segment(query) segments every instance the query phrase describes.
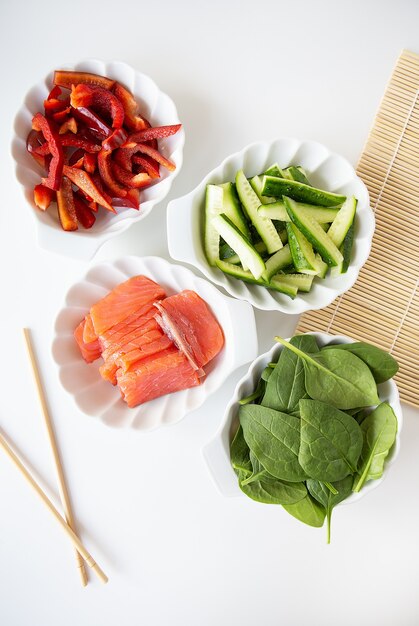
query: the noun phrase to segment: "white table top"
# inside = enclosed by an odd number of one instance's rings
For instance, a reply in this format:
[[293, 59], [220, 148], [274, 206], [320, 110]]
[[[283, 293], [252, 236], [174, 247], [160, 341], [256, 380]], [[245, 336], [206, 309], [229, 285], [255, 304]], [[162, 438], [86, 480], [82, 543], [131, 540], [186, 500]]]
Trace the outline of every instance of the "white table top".
[[[216, 490], [201, 457], [201, 448], [214, 434], [231, 393], [244, 368], [234, 373], [208, 402], [177, 425], [146, 434], [128, 430], [114, 430], [78, 412], [59, 382], [50, 351], [54, 317], [69, 286], [84, 272], [86, 264], [38, 250], [33, 225], [13, 172], [9, 146], [14, 115], [27, 89], [51, 68], [88, 57], [123, 60], [148, 74], [175, 100], [187, 134], [183, 169], [172, 188], [169, 199], [187, 192], [227, 155], [256, 140], [290, 135], [318, 140], [356, 163], [390, 74], [402, 47], [418, 51], [419, 5], [412, 0], [357, 2], [229, 2], [137, 2], [125, 0], [60, 3], [40, 0], [35, 3], [5, 0], [0, 7], [0, 49], [2, 64], [1, 115], [0, 131], [2, 207], [0, 214], [0, 251], [2, 286], [2, 337], [0, 425], [56, 497], [57, 490], [50, 454], [21, 335], [22, 326], [32, 327], [83, 540], [111, 578], [107, 587], [92, 579], [88, 588], [81, 589], [70, 544], [5, 456], [0, 452], [0, 623], [5, 626], [107, 626], [141, 624], [148, 626], [268, 626], [389, 625], [411, 626], [419, 624], [419, 545], [417, 532], [419, 517], [418, 411], [405, 407], [401, 454], [381, 487], [356, 504], [335, 511], [331, 546], [325, 545], [325, 533], [298, 523], [279, 507], [260, 506], [245, 498], [225, 499]], [[128, 254], [168, 256], [165, 227], [166, 200], [155, 208], [151, 216], [103, 246], [96, 261]], [[274, 333], [291, 334], [297, 320], [277, 313], [256, 312], [261, 352], [270, 347]]]

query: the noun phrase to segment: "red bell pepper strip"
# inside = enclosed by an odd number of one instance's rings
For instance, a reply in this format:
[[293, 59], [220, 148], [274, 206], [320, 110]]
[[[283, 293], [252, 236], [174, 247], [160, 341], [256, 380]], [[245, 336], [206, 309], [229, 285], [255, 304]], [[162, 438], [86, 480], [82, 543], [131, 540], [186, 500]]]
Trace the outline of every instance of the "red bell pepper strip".
[[173, 162], [166, 158], [157, 150], [148, 145], [141, 143], [136, 143], [138, 144], [125, 144], [124, 149], [132, 149], [134, 145], [135, 145], [139, 148], [136, 151], [147, 155], [151, 157], [156, 161], [171, 171], [175, 171], [176, 166]]
[[117, 163], [113, 161], [112, 166], [112, 170], [117, 180], [122, 184], [128, 187], [133, 188], [143, 188], [149, 185], [152, 179], [147, 173], [143, 172], [135, 175], [131, 173], [123, 168]]
[[78, 108], [72, 108], [72, 113], [74, 117], [85, 123], [88, 128], [93, 129], [101, 134], [102, 139], [108, 137], [112, 132], [111, 128], [95, 113], [86, 107], [82, 107]]
[[96, 219], [95, 215], [93, 214], [91, 210], [83, 200], [76, 194], [74, 194], [74, 199], [76, 215], [78, 220], [84, 228], [88, 229], [92, 227]]
[[93, 200], [105, 208], [114, 213], [116, 212], [113, 207], [109, 204], [101, 193], [88, 173], [81, 169], [65, 165], [64, 166], [64, 174], [78, 187]]
[[140, 166], [149, 174], [151, 178], [156, 179], [160, 178], [160, 173], [159, 164], [155, 160], [148, 156], [143, 154], [143, 155], [134, 154], [132, 158], [132, 164]]
[[54, 99], [44, 101], [45, 115], [50, 116], [57, 112], [63, 111], [65, 109], [69, 106], [69, 99], [67, 98], [66, 100], [62, 100]]
[[108, 78], [98, 75], [92, 73], [75, 71], [57, 70], [54, 74], [54, 84], [71, 90], [72, 85], [77, 85], [81, 83], [97, 86], [110, 90], [116, 82]]
[[61, 135], [69, 131], [74, 134], [76, 134], [78, 130], [77, 123], [73, 116], [65, 120], [59, 129], [59, 134]]
[[113, 198], [112, 200], [112, 196], [109, 192], [110, 190], [105, 189], [105, 186], [98, 171], [97, 171], [91, 176], [96, 186], [99, 190], [102, 196], [106, 199], [108, 203], [114, 205]]
[[57, 192], [57, 202], [59, 219], [64, 230], [69, 231], [73, 231], [78, 229], [74, 198], [71, 181], [65, 176], [63, 176], [60, 188]]
[[60, 188], [64, 162], [64, 155], [59, 136], [50, 121], [40, 113], [38, 113], [33, 117], [32, 124], [32, 128], [35, 130], [41, 131], [48, 145], [52, 158], [49, 165], [48, 176], [42, 179], [42, 183], [46, 186], [57, 191]]
[[112, 202], [115, 207], [126, 207], [135, 209], [139, 211], [140, 205], [140, 189], [132, 188], [127, 191], [126, 197], [122, 198], [114, 198]]
[[43, 211], [46, 211], [50, 204], [55, 198], [55, 192], [49, 188], [43, 185], [39, 184], [34, 187], [34, 201], [37, 207]]
[[137, 143], [141, 143], [155, 139], [159, 139], [167, 137], [175, 134], [179, 131], [182, 126], [181, 124], [172, 125], [146, 128], [128, 136], [126, 144], [128, 144], [133, 142]]
[[124, 109], [121, 103], [115, 95], [108, 90], [101, 87], [92, 86], [82, 83], [72, 88], [70, 100], [71, 104], [74, 108], [84, 107], [99, 107], [99, 109], [104, 110], [109, 114], [112, 119], [112, 128], [118, 128], [122, 127], [124, 120]]
[[62, 90], [59, 86], [55, 85], [51, 90], [47, 98], [47, 100], [58, 99], [61, 94], [62, 94]]
[[37, 162], [40, 166], [46, 169], [45, 156], [37, 154], [37, 150], [41, 148], [45, 144], [49, 153], [49, 148], [47, 142], [45, 142], [44, 138], [41, 132], [33, 130], [31, 130], [27, 137], [26, 144], [26, 149]]
[[69, 156], [68, 161], [68, 165], [72, 166], [79, 167], [78, 163], [81, 162], [80, 168], [81, 167], [83, 166], [85, 152], [83, 149], [79, 148], [80, 149], [77, 149]]
[[127, 138], [127, 133], [124, 128], [118, 128], [113, 131], [111, 135], [102, 141], [102, 145], [105, 150], [113, 150], [117, 148], [125, 142]]
[[138, 105], [133, 95], [128, 90], [118, 83], [116, 82], [113, 87], [113, 92], [122, 105], [125, 113], [125, 124], [128, 129], [135, 131], [140, 130], [150, 125], [147, 120], [138, 114]]
[[99, 172], [103, 182], [107, 186], [114, 197], [118, 197], [123, 198], [127, 195], [127, 190], [123, 187], [116, 181], [112, 171], [112, 164], [111, 157], [112, 151], [108, 151], [102, 148], [102, 149], [98, 154], [98, 166]]
[[67, 117], [71, 111], [71, 107], [67, 107], [61, 111], [58, 111], [52, 114], [52, 117], [56, 123], [62, 123]]
[[97, 164], [97, 155], [93, 153], [85, 153], [84, 156], [83, 161], [83, 166], [86, 171], [91, 174], [95, 172]]

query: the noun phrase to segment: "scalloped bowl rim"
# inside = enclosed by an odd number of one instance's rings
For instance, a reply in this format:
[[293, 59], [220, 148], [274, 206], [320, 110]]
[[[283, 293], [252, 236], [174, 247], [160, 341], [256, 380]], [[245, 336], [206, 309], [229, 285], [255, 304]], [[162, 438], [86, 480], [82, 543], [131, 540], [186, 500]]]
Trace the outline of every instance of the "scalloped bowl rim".
[[[370, 205], [368, 189], [353, 167], [346, 158], [319, 142], [311, 140], [303, 140], [293, 137], [282, 137], [268, 141], [256, 141], [224, 158], [222, 162], [208, 173], [195, 188], [186, 195], [170, 201], [168, 205], [168, 227], [169, 251], [173, 259], [191, 264], [204, 274], [210, 281], [226, 290], [231, 296], [246, 300], [260, 310], [276, 310], [288, 314], [297, 314], [326, 307], [337, 297], [349, 290], [355, 283], [361, 269], [367, 260], [370, 253], [375, 225], [375, 217]], [[175, 219], [171, 220], [171, 212], [175, 213], [177, 203], [188, 205], [189, 218], [193, 213], [197, 204], [203, 205], [206, 185], [210, 183], [233, 161], [239, 160], [243, 163], [247, 155], [253, 151], [262, 147], [269, 149], [276, 145], [294, 143], [298, 146], [293, 152], [297, 153], [304, 145], [324, 152], [324, 157], [317, 166], [316, 170], [329, 159], [339, 160], [347, 168], [351, 170], [351, 181], [359, 186], [364, 196], [363, 211], [363, 226], [367, 232], [363, 240], [365, 244], [362, 250], [355, 238], [354, 247], [358, 245], [358, 262], [356, 266], [352, 263], [345, 277], [352, 273], [352, 279], [345, 285], [336, 278], [330, 286], [330, 276], [320, 283], [330, 292], [315, 302], [308, 302], [307, 297], [311, 295], [320, 284], [315, 284], [311, 293], [307, 294], [298, 293], [293, 301], [283, 294], [269, 291], [265, 288], [257, 285], [249, 285], [233, 278], [228, 277], [215, 268], [210, 267], [206, 261], [203, 251], [202, 235], [194, 232], [193, 243], [188, 247], [180, 244], [183, 234], [176, 225]], [[202, 253], [203, 263], [198, 259], [196, 252], [197, 247]], [[183, 250], [188, 248], [189, 252], [185, 255]], [[263, 171], [263, 164], [258, 171]], [[359, 231], [359, 222], [356, 226]]]

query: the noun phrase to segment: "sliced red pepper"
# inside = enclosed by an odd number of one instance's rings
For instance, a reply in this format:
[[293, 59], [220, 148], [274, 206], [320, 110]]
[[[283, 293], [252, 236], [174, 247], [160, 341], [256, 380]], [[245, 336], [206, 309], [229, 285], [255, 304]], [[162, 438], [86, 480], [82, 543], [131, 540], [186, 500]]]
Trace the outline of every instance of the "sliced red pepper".
[[93, 201], [88, 202], [88, 205], [90, 209], [94, 212], [97, 212], [98, 210], [98, 206], [97, 202]]
[[68, 161], [68, 165], [77, 167], [79, 166], [75, 164], [77, 164], [81, 161], [82, 164], [80, 166], [81, 168], [83, 164], [85, 152], [83, 149], [80, 148], [76, 150], [69, 156]]
[[138, 148], [134, 152], [140, 152], [147, 155], [151, 157], [156, 161], [171, 171], [173, 171], [176, 169], [176, 165], [171, 161], [163, 156], [159, 151], [146, 144], [142, 143], [135, 144], [125, 144], [124, 149], [133, 149], [134, 145]]
[[102, 149], [98, 154], [98, 166], [100, 175], [102, 179], [105, 184], [110, 190], [114, 197], [118, 197], [123, 198], [127, 195], [127, 190], [123, 187], [116, 181], [112, 171], [112, 164], [111, 157], [112, 151], [108, 150]]
[[118, 207], [126, 207], [135, 209], [139, 211], [140, 205], [140, 190], [135, 188], [130, 188], [127, 192], [126, 196], [123, 198], [114, 198], [113, 201], [114, 206]]
[[57, 202], [59, 219], [64, 230], [69, 231], [73, 231], [78, 229], [77, 219], [74, 198], [71, 181], [66, 176], [62, 176], [61, 188], [57, 191]]
[[112, 170], [117, 180], [124, 185], [131, 188], [144, 188], [150, 184], [151, 178], [147, 173], [143, 172], [135, 175], [123, 168], [117, 163], [113, 161], [112, 166]]
[[81, 83], [72, 88], [71, 97], [71, 104], [74, 108], [85, 107], [98, 107], [102, 110], [105, 110], [110, 116], [112, 120], [112, 128], [118, 128], [122, 127], [124, 120], [124, 109], [121, 103], [116, 96], [107, 89]]
[[95, 172], [97, 164], [97, 155], [93, 153], [86, 153], [85, 152], [83, 162], [84, 160], [83, 166], [86, 171], [91, 174]]
[[129, 135], [126, 143], [141, 143], [155, 139], [159, 139], [167, 137], [175, 134], [179, 131], [182, 126], [181, 124], [172, 125], [146, 128], [133, 134]]
[[34, 201], [37, 207], [43, 211], [46, 211], [50, 204], [55, 198], [55, 192], [51, 189], [41, 184], [39, 184], [34, 187]]
[[160, 178], [160, 173], [159, 164], [153, 159], [147, 155], [142, 155], [134, 154], [132, 158], [132, 163], [140, 166], [149, 174], [151, 178], [157, 179]]
[[116, 82], [113, 87], [113, 92], [122, 105], [125, 113], [125, 124], [130, 130], [137, 131], [145, 128], [150, 125], [146, 119], [138, 114], [138, 105], [132, 93], [130, 92], [120, 84]]
[[74, 199], [76, 215], [78, 220], [84, 228], [88, 229], [92, 227], [96, 219], [90, 208], [87, 205], [77, 194], [74, 194]]
[[54, 74], [54, 84], [64, 88], [71, 89], [73, 85], [77, 85], [83, 83], [101, 87], [110, 90], [116, 82], [109, 78], [91, 73], [75, 71], [57, 70]]
[[52, 116], [54, 113], [62, 111], [66, 108], [68, 107], [69, 101], [54, 99], [50, 100], [45, 100], [44, 103], [45, 112], [46, 116]]
[[61, 111], [58, 111], [52, 114], [52, 117], [56, 123], [62, 123], [67, 117], [71, 111], [71, 107], [67, 107]]
[[106, 150], [113, 150], [117, 148], [122, 145], [126, 141], [127, 137], [127, 133], [124, 128], [118, 128], [113, 131], [111, 135], [102, 141], [103, 148]]
[[47, 100], [56, 99], [60, 98], [59, 97], [62, 93], [62, 89], [57, 85], [55, 85], [51, 90], [47, 98]]
[[75, 121], [74, 117], [71, 117], [66, 120], [62, 124], [59, 129], [59, 134], [61, 135], [69, 131], [74, 134], [76, 134], [78, 129], [76, 119]]
[[49, 120], [40, 113], [37, 113], [32, 120], [32, 128], [35, 130], [41, 131], [48, 145], [49, 151], [53, 157], [49, 165], [48, 176], [42, 179], [43, 184], [51, 189], [58, 190], [60, 187], [64, 162], [64, 156], [59, 136], [55, 129]]
[[86, 124], [88, 128], [93, 129], [100, 132], [102, 139], [108, 137], [112, 132], [111, 128], [95, 113], [86, 107], [81, 107], [77, 108], [72, 108], [73, 115], [78, 119]]
[[101, 174], [97, 171], [93, 174], [92, 175], [92, 179], [99, 190], [101, 194], [106, 200], [110, 204], [114, 205], [113, 201], [112, 196], [105, 187], [100, 175]]
[[86, 171], [65, 165], [64, 166], [64, 173], [75, 185], [81, 189], [93, 200], [105, 208], [114, 213], [116, 212], [113, 207], [108, 203], [95, 184], [91, 177]]

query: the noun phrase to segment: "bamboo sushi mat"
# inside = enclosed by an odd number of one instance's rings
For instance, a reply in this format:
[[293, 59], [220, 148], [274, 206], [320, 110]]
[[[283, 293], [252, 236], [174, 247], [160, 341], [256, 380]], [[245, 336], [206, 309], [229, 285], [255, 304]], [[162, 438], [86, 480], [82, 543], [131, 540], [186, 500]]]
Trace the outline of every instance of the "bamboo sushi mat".
[[399, 58], [388, 85], [357, 167], [357, 172], [368, 187], [372, 207], [375, 213], [376, 226], [371, 253], [354, 286], [325, 309], [306, 313], [299, 320], [297, 331], [302, 332], [313, 330], [337, 334], [342, 333], [358, 340], [369, 341], [390, 352], [399, 363], [400, 369], [395, 378], [402, 401], [419, 408], [419, 163], [419, 55], [404, 50]]

